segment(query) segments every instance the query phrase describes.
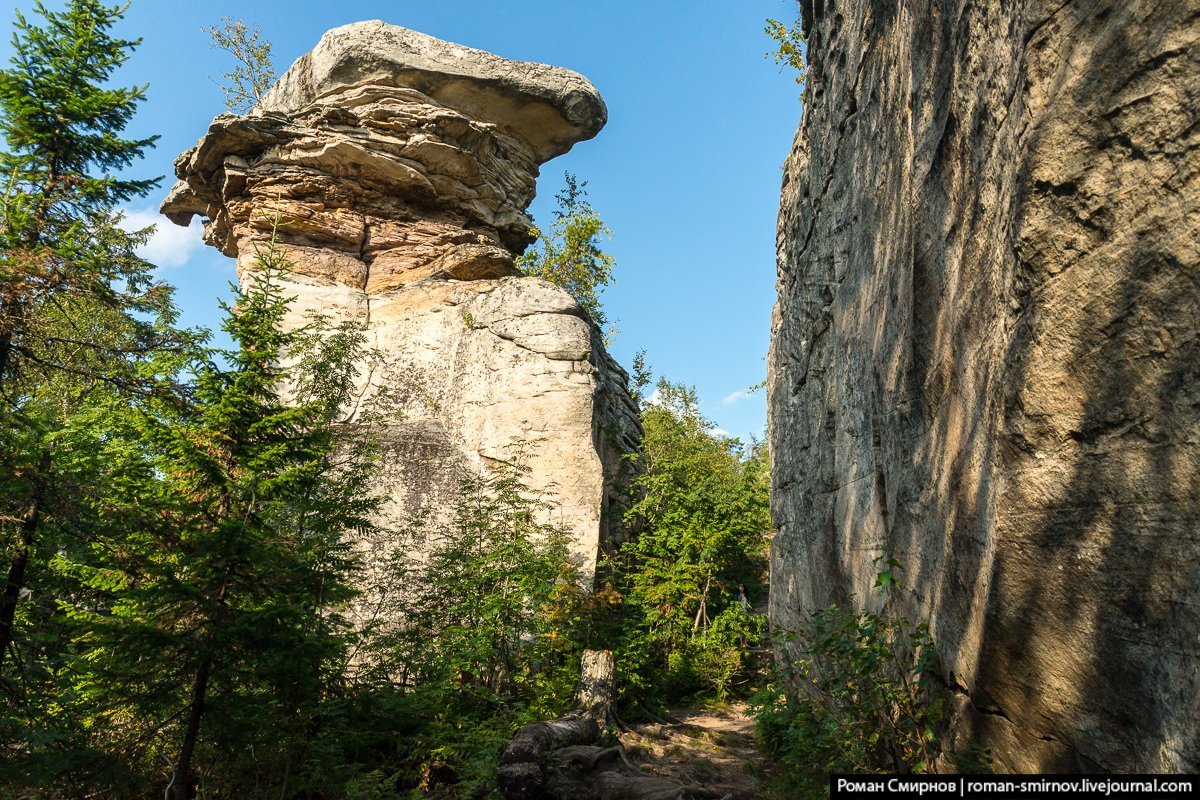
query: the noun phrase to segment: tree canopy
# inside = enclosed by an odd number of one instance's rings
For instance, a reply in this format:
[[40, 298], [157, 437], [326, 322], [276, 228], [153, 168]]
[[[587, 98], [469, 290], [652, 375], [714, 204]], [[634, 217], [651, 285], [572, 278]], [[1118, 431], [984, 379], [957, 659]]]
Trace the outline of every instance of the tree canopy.
[[601, 249], [603, 239], [611, 237], [612, 233], [586, 199], [586, 181], [580, 182], [573, 174], [565, 173], [565, 189], [556, 195], [558, 206], [554, 212], [554, 219], [549, 228], [532, 227], [535, 242], [532, 248], [518, 258], [517, 264], [524, 274], [545, 279], [562, 287], [578, 301], [598, 325], [603, 326], [608, 322], [599, 298], [604, 287], [612, 281], [615, 258]]
[[[768, 503], [768, 464], [765, 446], [754, 441], [748, 445], [720, 434], [700, 412], [695, 389], [660, 378], [642, 413], [644, 432], [643, 472], [634, 485], [634, 502], [627, 515], [638, 534], [621, 550], [618, 568], [632, 620], [626, 647], [629, 660], [649, 662], [632, 673], [643, 685], [630, 687], [649, 696], [679, 697], [706, 690], [724, 694], [747, 662], [747, 650], [761, 639], [761, 617], [750, 616], [748, 604], [761, 598], [764, 588], [765, 553], [770, 525]], [[640, 356], [638, 373], [647, 381], [648, 369]], [[748, 602], [738, 602], [739, 590]]]

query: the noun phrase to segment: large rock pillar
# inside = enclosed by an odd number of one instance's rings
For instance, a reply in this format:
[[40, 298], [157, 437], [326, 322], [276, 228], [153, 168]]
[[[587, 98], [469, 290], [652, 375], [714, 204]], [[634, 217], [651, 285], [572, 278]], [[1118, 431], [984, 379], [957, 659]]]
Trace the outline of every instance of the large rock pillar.
[[[236, 260], [241, 277], [255, 269], [257, 249], [273, 238], [293, 265], [285, 291], [297, 297], [288, 324], [301, 325], [311, 312], [362, 322], [383, 363], [364, 372], [364, 396], [386, 386], [394, 420], [379, 423], [386, 454], [381, 477], [392, 520], [423, 510], [447, 512], [464, 471], [481, 471], [489, 461], [507, 460], [516, 441], [529, 446], [530, 485], [558, 505], [554, 517], [573, 533], [578, 561], [590, 575], [602, 540], [616, 527], [609, 511], [623, 467], [621, 454], [637, 447], [640, 431], [623, 370], [606, 354], [596, 327], [575, 300], [552, 283], [520, 276], [513, 259], [530, 242], [528, 215], [540, 164], [597, 133], [606, 121], [606, 107], [590, 81], [566, 69], [512, 61], [377, 21], [352, 24], [326, 32], [314, 50], [300, 58], [247, 116], [218, 115], [202, 139], [175, 162], [178, 181], [161, 210], [179, 225], [204, 216], [206, 241]], [[386, 551], [387, 541], [366, 546]]]

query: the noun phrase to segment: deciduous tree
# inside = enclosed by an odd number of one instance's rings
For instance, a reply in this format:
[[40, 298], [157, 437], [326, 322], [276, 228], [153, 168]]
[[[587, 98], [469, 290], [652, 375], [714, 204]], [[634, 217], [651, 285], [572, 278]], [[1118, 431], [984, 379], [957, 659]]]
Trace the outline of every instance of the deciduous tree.
[[276, 79], [276, 74], [271, 62], [271, 43], [263, 37], [260, 29], [230, 17], [223, 17], [221, 26], [207, 29], [214, 47], [228, 52], [237, 61], [233, 71], [220, 74], [222, 81], [216, 81], [225, 95], [226, 107], [231, 112], [244, 114], [257, 104]]
[[706, 688], [722, 694], [743, 664], [744, 652], [760, 633], [761, 618], [752, 618], [735, 598], [741, 585], [753, 593], [762, 589], [760, 582], [769, 529], [767, 453], [759, 443], [748, 445], [720, 434], [700, 412], [695, 389], [659, 379], [654, 398], [644, 409], [643, 472], [634, 485], [635, 500], [627, 515], [640, 532], [620, 552], [629, 624], [625, 652], [634, 680], [677, 695]]

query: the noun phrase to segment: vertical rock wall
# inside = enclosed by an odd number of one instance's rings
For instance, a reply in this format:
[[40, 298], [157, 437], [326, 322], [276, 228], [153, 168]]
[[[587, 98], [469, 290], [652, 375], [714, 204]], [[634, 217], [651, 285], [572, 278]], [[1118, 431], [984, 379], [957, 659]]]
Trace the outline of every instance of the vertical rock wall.
[[[288, 324], [305, 325], [311, 313], [360, 322], [381, 358], [363, 362], [362, 402], [387, 397], [377, 419], [385, 455], [377, 490], [388, 496], [387, 523], [398, 523], [419, 513], [448, 515], [464, 475], [513, 458], [517, 446], [527, 451], [530, 487], [555, 504], [554, 519], [572, 532], [577, 559], [587, 576], [620, 514], [609, 513], [627, 467], [621, 456], [640, 445], [640, 424], [624, 371], [606, 354], [596, 326], [570, 294], [544, 280], [520, 276], [513, 259], [529, 242], [529, 206], [540, 164], [597, 133], [607, 119], [603, 100], [584, 77], [560, 68], [512, 61], [380, 22], [363, 22], [331, 30], [289, 69], [249, 115], [219, 115], [199, 143], [176, 161], [177, 183], [162, 209], [180, 225], [198, 214], [206, 219], [205, 240], [236, 260], [243, 280], [257, 269], [258, 251], [273, 239], [292, 265], [283, 290], [295, 298]], [[377, 563], [394, 543], [383, 540], [362, 543]]]
[[804, 0], [810, 63], [803, 121], [786, 165], [779, 228], [779, 300], [774, 319], [769, 401], [773, 466], [772, 618], [776, 627], [800, 627], [808, 610], [836, 601], [870, 602], [874, 557], [889, 548], [904, 565], [901, 607], [910, 616], [930, 619], [954, 705], [956, 742], [972, 738], [992, 746], [998, 770], [1200, 770], [1200, 203], [1200, 2], [1135, 0]]

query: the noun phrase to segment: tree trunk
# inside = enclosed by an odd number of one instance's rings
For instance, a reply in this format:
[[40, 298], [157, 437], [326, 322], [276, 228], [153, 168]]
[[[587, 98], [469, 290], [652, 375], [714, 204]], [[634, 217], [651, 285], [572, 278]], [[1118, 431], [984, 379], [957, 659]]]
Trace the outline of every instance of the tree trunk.
[[712, 574], [710, 573], [707, 577], [697, 613], [694, 621], [693, 636], [700, 630], [702, 623], [706, 631], [709, 621], [707, 611], [707, 599], [711, 585]]
[[9, 331], [0, 332], [0, 390], [4, 386], [7, 375], [11, 352], [12, 352], [12, 333]]
[[523, 727], [513, 736], [501, 757], [501, 765], [498, 772], [499, 783], [504, 796], [510, 800], [539, 797], [546, 780], [543, 768], [544, 756], [549, 752], [570, 746], [590, 744], [598, 739], [602, 726], [607, 723], [615, 695], [615, 660], [611, 651], [585, 650], [582, 655], [580, 684], [576, 694], [576, 710], [558, 719], [530, 724]]
[[613, 653], [607, 650], [584, 650], [581, 660], [581, 676], [575, 699], [576, 708], [602, 725], [606, 724], [612, 717], [612, 704], [615, 697], [615, 659]]
[[13, 557], [3, 595], [0, 599], [0, 665], [2, 665], [12, 643], [14, 632], [15, 614], [21, 591], [24, 586], [26, 572], [33, 548], [34, 536], [41, 516], [41, 492], [39, 488], [30, 500], [22, 520], [20, 541]]
[[206, 656], [197, 672], [193, 685], [189, 714], [184, 741], [172, 781], [172, 791], [171, 800], [194, 800], [195, 794], [194, 779], [192, 775], [191, 762], [197, 740], [201, 719], [203, 714], [207, 687], [211, 671], [213, 658], [211, 654]]

